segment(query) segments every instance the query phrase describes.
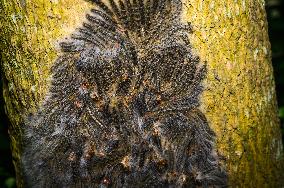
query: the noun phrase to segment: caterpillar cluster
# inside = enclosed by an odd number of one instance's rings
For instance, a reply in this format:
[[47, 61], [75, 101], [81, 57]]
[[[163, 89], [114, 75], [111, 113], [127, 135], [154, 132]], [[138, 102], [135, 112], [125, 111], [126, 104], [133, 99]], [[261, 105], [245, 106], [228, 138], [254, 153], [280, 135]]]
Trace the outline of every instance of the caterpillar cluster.
[[88, 0], [96, 5], [86, 16], [86, 20], [68, 40], [61, 43], [62, 54], [56, 61], [52, 69], [53, 75], [49, 93], [38, 113], [29, 118], [25, 131], [25, 137], [23, 157], [24, 174], [27, 187], [227, 187], [227, 174], [220, 166], [214, 146], [214, 133], [210, 128], [205, 117], [199, 109], [199, 97], [202, 91], [202, 81], [206, 74], [206, 66], [201, 64], [198, 57], [193, 54], [188, 36], [192, 29], [190, 24], [181, 22], [181, 14], [183, 3], [179, 0], [115, 0]]

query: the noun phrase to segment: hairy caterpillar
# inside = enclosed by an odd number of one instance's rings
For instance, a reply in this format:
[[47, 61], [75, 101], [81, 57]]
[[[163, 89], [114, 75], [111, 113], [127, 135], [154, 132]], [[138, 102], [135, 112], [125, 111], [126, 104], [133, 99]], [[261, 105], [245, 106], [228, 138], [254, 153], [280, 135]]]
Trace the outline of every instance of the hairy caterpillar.
[[205, 117], [198, 108], [199, 104], [199, 96], [202, 91], [202, 81], [206, 73], [206, 65], [200, 65], [199, 58], [192, 53], [188, 36], [192, 26], [181, 22], [180, 17], [183, 3], [179, 0], [108, 0], [104, 3], [100, 0], [89, 0], [97, 6], [86, 17], [87, 21], [71, 36], [70, 40], [60, 43], [63, 55], [57, 59], [52, 69], [53, 77], [49, 94], [38, 114], [29, 119], [26, 135], [23, 162], [27, 187], [199, 187], [225, 187], [227, 182], [226, 174], [219, 165], [217, 155], [214, 149], [214, 134], [210, 128]]

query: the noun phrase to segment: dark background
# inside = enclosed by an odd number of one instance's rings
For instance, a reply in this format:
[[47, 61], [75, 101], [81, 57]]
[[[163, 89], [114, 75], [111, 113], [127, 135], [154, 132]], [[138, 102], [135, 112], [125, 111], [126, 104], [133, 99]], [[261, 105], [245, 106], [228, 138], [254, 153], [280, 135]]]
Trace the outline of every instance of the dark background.
[[[284, 12], [281, 10], [284, 10], [284, 4], [283, 0], [269, 0], [266, 5], [269, 27], [269, 32], [270, 40], [272, 47], [272, 59], [276, 84], [277, 95], [279, 108], [279, 116], [281, 120], [281, 127], [283, 142], [284, 140], [284, 85], [284, 76], [281, 74], [284, 74]], [[9, 122], [6, 116], [4, 111], [4, 107], [1, 81], [0, 86], [0, 188], [11, 188], [15, 187], [15, 183], [14, 170], [12, 162], [12, 159], [8, 134], [8, 130]]]

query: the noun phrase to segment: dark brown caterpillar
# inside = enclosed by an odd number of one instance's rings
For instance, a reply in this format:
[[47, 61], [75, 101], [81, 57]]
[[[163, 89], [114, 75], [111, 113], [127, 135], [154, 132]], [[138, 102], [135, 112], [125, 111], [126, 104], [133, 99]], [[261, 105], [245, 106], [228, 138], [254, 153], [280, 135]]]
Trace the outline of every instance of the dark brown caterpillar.
[[97, 6], [86, 16], [87, 22], [72, 35], [70, 40], [61, 43], [63, 54], [55, 63], [52, 70], [53, 78], [49, 94], [38, 114], [30, 118], [26, 129], [25, 148], [23, 155], [23, 162], [27, 187], [211, 187], [226, 187], [227, 183], [226, 173], [221, 169], [214, 147], [214, 134], [210, 128], [205, 117], [198, 108], [199, 104], [199, 96], [202, 91], [202, 81], [206, 73], [205, 65], [200, 65], [199, 58], [192, 53], [188, 36], [191, 29], [189, 24], [181, 22], [182, 3], [178, 0], [108, 0], [104, 2], [97, 0], [89, 0]]

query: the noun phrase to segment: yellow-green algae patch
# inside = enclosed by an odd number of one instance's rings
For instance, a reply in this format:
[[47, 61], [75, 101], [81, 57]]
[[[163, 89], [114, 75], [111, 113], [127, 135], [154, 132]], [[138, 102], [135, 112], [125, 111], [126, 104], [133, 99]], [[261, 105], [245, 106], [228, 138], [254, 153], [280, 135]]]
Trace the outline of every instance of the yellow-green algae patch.
[[[274, 83], [270, 58], [270, 45], [268, 41], [267, 26], [263, 1], [259, 0], [229, 0], [225, 1], [221, 0], [212, 1], [206, 0], [185, 0], [184, 19], [192, 23], [194, 30], [191, 41], [196, 52], [203, 61], [208, 61], [208, 73], [205, 85], [206, 89], [202, 98], [202, 109], [206, 115], [211, 126], [216, 132], [218, 149], [225, 159], [224, 163], [230, 175], [230, 183], [235, 186], [244, 187], [275, 187], [279, 186], [278, 174], [282, 172], [277, 169], [281, 147], [275, 100]], [[17, 169], [18, 184], [21, 188], [19, 163], [20, 155], [20, 124], [23, 120], [20, 114], [26, 114], [30, 112], [34, 112], [47, 92], [51, 66], [57, 56], [56, 46], [59, 40], [67, 36], [74, 31], [76, 27], [80, 25], [91, 5], [82, 0], [2, 0], [0, 4], [1, 12], [0, 33], [2, 37], [0, 41], [4, 75], [4, 93], [7, 112], [12, 122], [11, 135], [13, 153]]]
[[[7, 107], [8, 115], [18, 115], [12, 112], [16, 109], [20, 111], [25, 110], [29, 111], [38, 105], [39, 101], [43, 99], [48, 89], [48, 80], [50, 67], [56, 58], [58, 51], [56, 49], [59, 41], [76, 30], [74, 29], [79, 26], [85, 18], [85, 14], [91, 5], [82, 0], [56, 0], [48, 1], [44, 0], [24, 1], [15, 0], [11, 1], [4, 0], [1, 4], [4, 8], [1, 17], [1, 35], [5, 36], [1, 44], [2, 50], [3, 66], [6, 80], [15, 86], [8, 86], [5, 97], [9, 97], [8, 103], [11, 102], [13, 103], [20, 102], [21, 106], [13, 104]], [[10, 100], [12, 92], [16, 100]]]
[[21, 129], [21, 123], [24, 121], [21, 115], [25, 115], [29, 113], [34, 113], [48, 90], [50, 72], [50, 68], [57, 56], [58, 50], [56, 50], [59, 40], [67, 36], [75, 30], [82, 22], [85, 18], [85, 13], [90, 9], [91, 5], [83, 0], [33, 0], [29, 1], [25, 0], [2, 0], [0, 3], [1, 12], [0, 32], [1, 38], [0, 42], [1, 48], [1, 55], [3, 72], [5, 73], [3, 81], [4, 83], [4, 96], [6, 104], [6, 110], [12, 124], [10, 130], [10, 134], [12, 145], [13, 155], [19, 187], [22, 186], [19, 161], [20, 161]]
[[217, 148], [224, 158], [224, 163], [229, 173], [230, 184], [234, 187], [276, 187], [280, 185], [279, 175], [281, 172], [276, 166], [280, 166], [280, 152], [282, 147], [276, 108], [275, 89], [271, 64], [271, 60], [270, 47], [267, 30], [266, 14], [264, 7], [264, 2], [260, 0], [243, 1], [239, 0], [216, 1], [202, 0], [187, 0], [185, 11], [184, 20], [189, 21], [193, 26], [194, 30], [191, 40], [193, 47], [203, 61], [208, 63], [208, 71], [207, 78], [205, 82], [205, 90], [202, 97], [202, 108], [217, 136]]

